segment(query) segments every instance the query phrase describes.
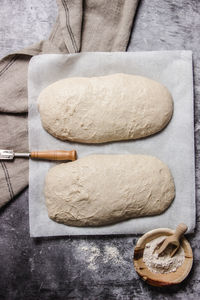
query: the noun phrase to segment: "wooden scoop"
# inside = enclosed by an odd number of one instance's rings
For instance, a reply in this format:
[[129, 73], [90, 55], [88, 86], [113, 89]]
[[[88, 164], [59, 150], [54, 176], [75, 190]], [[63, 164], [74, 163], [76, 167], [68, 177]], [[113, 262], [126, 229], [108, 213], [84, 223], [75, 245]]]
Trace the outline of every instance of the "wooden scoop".
[[188, 227], [183, 223], [182, 223], [178, 225], [174, 233], [170, 236], [169, 236], [162, 241], [158, 250], [157, 249], [158, 256], [162, 254], [166, 249], [169, 245], [171, 245], [175, 246], [174, 251], [173, 249], [170, 255], [172, 258], [180, 247], [180, 243], [179, 241], [184, 233], [187, 231]]

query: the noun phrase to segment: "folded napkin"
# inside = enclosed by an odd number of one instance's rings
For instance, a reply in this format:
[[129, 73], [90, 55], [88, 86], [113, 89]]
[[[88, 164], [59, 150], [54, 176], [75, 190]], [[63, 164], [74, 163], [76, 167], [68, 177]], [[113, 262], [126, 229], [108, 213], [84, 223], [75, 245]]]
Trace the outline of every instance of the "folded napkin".
[[[27, 110], [27, 72], [29, 61], [33, 55], [48, 53], [73, 53], [91, 51], [125, 51], [127, 47], [132, 27], [134, 17], [139, 0], [109, 0], [57, 0], [58, 8], [58, 17], [49, 38], [38, 43], [30, 47], [9, 55], [0, 60], [0, 149], [13, 149], [16, 151], [27, 151], [28, 147]], [[4, 205], [28, 185], [28, 161], [24, 158], [13, 161], [0, 161], [0, 186], [1, 190], [0, 197], [0, 208]]]

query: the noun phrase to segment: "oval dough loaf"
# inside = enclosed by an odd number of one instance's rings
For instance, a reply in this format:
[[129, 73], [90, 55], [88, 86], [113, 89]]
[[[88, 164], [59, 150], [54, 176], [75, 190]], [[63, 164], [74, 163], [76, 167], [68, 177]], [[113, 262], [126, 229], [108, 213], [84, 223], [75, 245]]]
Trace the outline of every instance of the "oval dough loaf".
[[57, 222], [75, 226], [97, 226], [110, 224], [132, 218], [160, 214], [166, 210], [174, 198], [175, 194], [174, 182], [168, 167], [162, 162], [155, 157], [142, 155], [92, 155], [77, 160], [73, 162], [61, 164], [50, 169], [46, 177], [45, 184], [45, 198], [49, 217]]
[[43, 127], [51, 134], [59, 139], [87, 143], [100, 143], [112, 141], [135, 139], [145, 137], [153, 134], [163, 129], [172, 117], [173, 109], [173, 103], [172, 98], [168, 90], [164, 86], [157, 82], [144, 77], [125, 74], [115, 74], [101, 77], [85, 78], [69, 78], [58, 81], [49, 86], [42, 91], [38, 99], [40, 115]]

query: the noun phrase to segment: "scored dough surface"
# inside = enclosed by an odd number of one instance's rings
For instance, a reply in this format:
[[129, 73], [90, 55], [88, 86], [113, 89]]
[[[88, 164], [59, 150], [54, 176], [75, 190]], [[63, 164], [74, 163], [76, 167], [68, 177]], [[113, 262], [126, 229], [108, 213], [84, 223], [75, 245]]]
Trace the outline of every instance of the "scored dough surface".
[[166, 126], [172, 117], [173, 109], [173, 102], [171, 94], [166, 87], [155, 81], [145, 77], [125, 74], [114, 74], [105, 76], [88, 78], [84, 77], [68, 78], [56, 82], [45, 88], [38, 97], [38, 107], [43, 127], [51, 134], [59, 139], [87, 143], [102, 143], [111, 141], [135, 139], [148, 136], [160, 131]]
[[132, 218], [160, 214], [166, 210], [174, 199], [175, 193], [175, 188], [173, 178], [168, 167], [161, 161], [155, 157], [144, 155], [91, 155], [72, 162], [66, 163], [55, 166], [48, 171], [45, 181], [45, 186], [44, 191], [49, 217], [55, 221], [68, 225], [77, 226], [98, 226], [111, 224]]

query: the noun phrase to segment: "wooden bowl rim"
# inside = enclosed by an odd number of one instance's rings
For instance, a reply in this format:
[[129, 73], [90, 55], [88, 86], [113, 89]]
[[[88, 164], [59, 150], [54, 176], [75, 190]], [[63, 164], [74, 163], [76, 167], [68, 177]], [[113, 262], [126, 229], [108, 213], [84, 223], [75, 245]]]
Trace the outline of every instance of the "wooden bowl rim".
[[[153, 230], [149, 231], [139, 238], [136, 244], [134, 251], [134, 256], [133, 260], [134, 266], [136, 271], [144, 281], [154, 286], [167, 286], [171, 285], [178, 284], [184, 280], [188, 275], [191, 270], [193, 262], [193, 255], [191, 247], [189, 243], [185, 237], [182, 237], [181, 244], [185, 252], [185, 260], [182, 266], [178, 268], [176, 272], [164, 274], [158, 273], [153, 273], [147, 268], [142, 259], [143, 255], [143, 251], [146, 243], [153, 239], [162, 235], [170, 235], [174, 233], [174, 230], [167, 228], [158, 228]], [[180, 270], [183, 272], [180, 274]], [[176, 276], [177, 273], [177, 278]], [[158, 278], [155, 277], [160, 277]]]

